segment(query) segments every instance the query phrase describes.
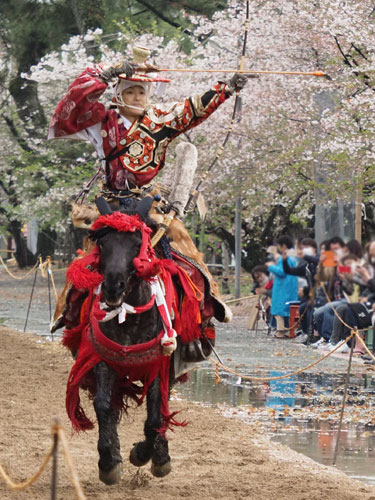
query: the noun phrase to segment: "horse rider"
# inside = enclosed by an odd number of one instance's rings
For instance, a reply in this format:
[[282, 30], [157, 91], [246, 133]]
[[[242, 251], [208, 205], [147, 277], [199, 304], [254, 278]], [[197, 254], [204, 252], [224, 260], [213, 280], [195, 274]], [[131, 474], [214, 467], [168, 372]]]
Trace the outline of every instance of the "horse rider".
[[[235, 74], [227, 81], [218, 81], [208, 90], [177, 103], [151, 105], [149, 100], [153, 86], [170, 81], [149, 75], [158, 69], [148, 64], [137, 65], [127, 62], [116, 65], [97, 64], [87, 68], [83, 72], [69, 87], [67, 93], [58, 104], [51, 121], [47, 139], [72, 139], [88, 141], [93, 145], [102, 163], [103, 181], [103, 192], [109, 201], [117, 200], [118, 204], [126, 206], [128, 196], [148, 190], [151, 182], [164, 165], [167, 148], [171, 141], [184, 132], [198, 125], [212, 114], [225, 100], [244, 87], [249, 75]], [[114, 86], [112, 104], [108, 109], [98, 100], [112, 82]], [[213, 294], [219, 301], [217, 287], [205, 266], [200, 263], [213, 286]], [[221, 303], [225, 312], [218, 321], [230, 321], [230, 311]], [[182, 216], [181, 209], [176, 209]], [[199, 252], [195, 249], [195, 257]]]

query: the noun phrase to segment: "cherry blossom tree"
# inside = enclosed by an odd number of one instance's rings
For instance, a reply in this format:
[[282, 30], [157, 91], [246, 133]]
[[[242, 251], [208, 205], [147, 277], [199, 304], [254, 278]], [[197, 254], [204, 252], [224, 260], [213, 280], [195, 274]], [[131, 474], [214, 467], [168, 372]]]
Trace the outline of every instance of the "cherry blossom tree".
[[[342, 200], [351, 200], [356, 190], [363, 189], [370, 222], [371, 200], [374, 188], [374, 153], [373, 149], [374, 127], [373, 99], [374, 43], [373, 34], [375, 13], [370, 1], [308, 0], [271, 0], [264, 2], [251, 0], [248, 38], [244, 67], [250, 69], [325, 71], [332, 79], [306, 77], [264, 76], [250, 80], [241, 94], [241, 108], [237, 113], [232, 133], [222, 155], [203, 185], [203, 193], [209, 209], [205, 226], [233, 247], [234, 200], [240, 195], [242, 200], [243, 239], [248, 258], [243, 261], [248, 270], [262, 255], [262, 249], [278, 234], [285, 232], [312, 234], [315, 201], [318, 191], [327, 204]], [[39, 99], [45, 116], [50, 116], [69, 83], [88, 65], [101, 61], [110, 62], [132, 57], [132, 45], [148, 46], [153, 50], [149, 61], [166, 68], [236, 69], [239, 65], [244, 33], [245, 1], [230, 0], [227, 9], [214, 14], [211, 19], [187, 9], [184, 14], [189, 23], [189, 53], [183, 52], [179, 38], [167, 40], [156, 28], [140, 35], [138, 28], [128, 22], [116, 24], [116, 46], [106, 43], [107, 34], [100, 29], [92, 29], [72, 37], [67, 43], [47, 54], [22, 77], [37, 82]], [[45, 142], [36, 137], [33, 145], [46, 161], [33, 163], [29, 167], [40, 175], [26, 182], [27, 170], [14, 181], [19, 191], [19, 203], [14, 213], [38, 218], [40, 224], [51, 225], [62, 238], [68, 226], [70, 202], [81, 186], [96, 170], [96, 159], [90, 148], [74, 143]], [[209, 166], [225, 136], [233, 110], [234, 98], [230, 98], [209, 119], [179, 139], [191, 141], [198, 147], [199, 166], [196, 182]], [[174, 101], [209, 88], [216, 79], [227, 80], [231, 73], [203, 73], [165, 73], [173, 79], [162, 96], [154, 95], [153, 100]], [[175, 156], [171, 145], [161, 182], [170, 182]], [[96, 55], [87, 55], [87, 44], [97, 47]], [[324, 179], [316, 174], [320, 167], [325, 171]], [[109, 101], [112, 95], [108, 92], [104, 98]]]

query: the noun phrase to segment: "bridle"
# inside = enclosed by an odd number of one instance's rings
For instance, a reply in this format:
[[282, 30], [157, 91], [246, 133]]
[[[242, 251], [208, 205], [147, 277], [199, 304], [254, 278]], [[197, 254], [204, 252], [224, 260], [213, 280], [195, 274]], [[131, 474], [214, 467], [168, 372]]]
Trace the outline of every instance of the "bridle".
[[[162, 263], [156, 256], [150, 240], [151, 229], [141, 219], [138, 215], [130, 215], [119, 212], [100, 216], [93, 224], [91, 235], [95, 240], [95, 233], [103, 228], [112, 228], [119, 232], [131, 232], [140, 231], [142, 240], [138, 256], [133, 259], [133, 276], [141, 279], [149, 283], [151, 290], [151, 298], [148, 303], [141, 306], [133, 306], [123, 301], [120, 306], [108, 312], [104, 310], [104, 306], [100, 309], [99, 300], [101, 293], [101, 284], [105, 277], [97, 271], [100, 265], [100, 250], [97, 244], [91, 254], [73, 262], [68, 270], [67, 275], [76, 288], [82, 288], [79, 278], [81, 276], [85, 277], [86, 288], [90, 288], [95, 296], [92, 306], [98, 317], [99, 321], [109, 321], [118, 315], [119, 324], [125, 322], [127, 313], [137, 314], [147, 311], [156, 303], [163, 325], [164, 335], [161, 340], [164, 354], [170, 354], [176, 349], [176, 333], [172, 326], [169, 310], [162, 288], [164, 288], [158, 275], [161, 269]], [[89, 273], [92, 273], [94, 278], [91, 287], [87, 286]]]

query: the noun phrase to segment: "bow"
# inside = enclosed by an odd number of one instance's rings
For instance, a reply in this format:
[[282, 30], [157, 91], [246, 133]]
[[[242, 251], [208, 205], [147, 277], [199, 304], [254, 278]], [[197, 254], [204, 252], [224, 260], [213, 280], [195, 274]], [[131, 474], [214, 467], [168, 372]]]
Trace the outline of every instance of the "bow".
[[[218, 150], [214, 159], [207, 169], [202, 175], [196, 187], [190, 195], [186, 205], [185, 210], [188, 210], [193, 201], [196, 201], [200, 192], [199, 190], [201, 186], [216, 163], [221, 156], [228, 141], [231, 134], [239, 105], [239, 91], [237, 90], [231, 119], [226, 135], [222, 144]], [[244, 30], [243, 42], [240, 61], [239, 68], [239, 72], [243, 72], [247, 43], [248, 32], [249, 24], [249, 0], [246, 0], [246, 10]]]

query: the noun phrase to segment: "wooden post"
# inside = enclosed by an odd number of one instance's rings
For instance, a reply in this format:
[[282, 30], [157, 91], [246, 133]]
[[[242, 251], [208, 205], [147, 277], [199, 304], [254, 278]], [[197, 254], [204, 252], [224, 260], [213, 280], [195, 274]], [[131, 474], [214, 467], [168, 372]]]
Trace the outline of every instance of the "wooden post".
[[348, 387], [350, 380], [350, 376], [352, 360], [354, 347], [356, 340], [356, 335], [354, 335], [351, 340], [351, 347], [349, 360], [348, 367], [346, 375], [344, 391], [342, 402], [342, 405], [340, 413], [340, 417], [337, 435], [334, 453], [333, 466], [335, 466], [339, 449], [339, 445], [341, 434], [343, 419], [347, 394]]
[[362, 182], [360, 182], [356, 189], [355, 208], [355, 239], [360, 243], [361, 243], [362, 235]]
[[239, 195], [236, 200], [235, 217], [235, 298], [239, 298], [241, 294], [240, 288], [241, 262], [242, 247], [241, 238], [241, 198]]

